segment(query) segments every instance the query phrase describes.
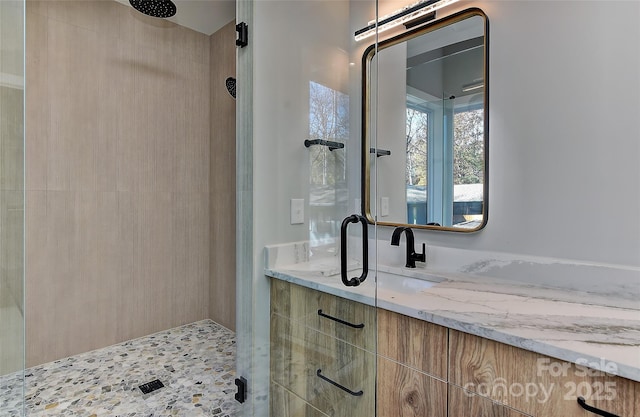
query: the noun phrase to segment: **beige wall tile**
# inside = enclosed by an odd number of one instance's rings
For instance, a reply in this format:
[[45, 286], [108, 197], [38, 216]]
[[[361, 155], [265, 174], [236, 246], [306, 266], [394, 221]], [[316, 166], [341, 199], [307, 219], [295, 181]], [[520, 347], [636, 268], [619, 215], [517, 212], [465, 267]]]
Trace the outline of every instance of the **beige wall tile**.
[[24, 123], [23, 122], [23, 90], [0, 86], [0, 108], [2, 111], [0, 117], [0, 190], [19, 190], [23, 189], [23, 153], [24, 149], [23, 140]]
[[47, 190], [47, 172], [48, 162], [47, 147], [50, 131], [48, 84], [48, 20], [45, 15], [35, 13], [39, 10], [36, 6], [43, 2], [27, 2], [26, 31], [26, 66], [30, 69], [26, 73], [26, 83], [28, 87], [25, 92], [26, 96], [26, 119], [29, 123], [25, 130], [25, 141], [26, 159], [28, 166], [26, 173], [26, 189], [31, 190]]
[[226, 92], [225, 81], [228, 76], [235, 76], [235, 22], [231, 22], [211, 36], [210, 62], [211, 66], [211, 91], [210, 172], [209, 183], [211, 200], [210, 207], [210, 240], [211, 244], [210, 257], [210, 303], [209, 314], [212, 319], [231, 329], [235, 329], [235, 235], [235, 112], [235, 100]]
[[49, 286], [49, 280], [47, 232], [48, 225], [47, 216], [47, 191], [27, 191], [25, 198], [26, 211], [25, 218], [26, 225], [25, 232], [25, 255], [26, 271], [25, 278], [27, 290], [25, 296], [25, 310], [29, 317], [29, 326], [27, 327], [26, 342], [27, 358], [43, 358], [44, 341], [50, 336], [47, 317], [54, 314], [53, 308], [55, 306], [48, 294]]
[[48, 190], [86, 190], [95, 189], [96, 176], [95, 165], [95, 147], [93, 141], [96, 132], [97, 104], [99, 99], [94, 84], [95, 52], [91, 52], [97, 44], [97, 36], [94, 32], [49, 19], [48, 46], [49, 90], [51, 130], [48, 146]]
[[27, 366], [33, 365], [65, 356], [65, 340], [68, 336], [63, 327], [68, 325], [69, 321], [67, 306], [69, 302], [67, 282], [70, 270], [69, 259], [69, 245], [71, 237], [69, 211], [69, 192], [53, 191], [46, 192], [32, 191], [27, 194], [26, 257], [26, 270]]
[[[50, 1], [27, 0], [26, 3], [26, 9], [28, 13], [34, 13], [46, 17], [48, 16], [48, 6]], [[27, 18], [27, 22], [28, 20], [30, 18]]]
[[46, 281], [46, 276], [48, 272], [47, 237], [47, 192], [39, 190], [37, 191], [31, 191], [27, 190], [25, 194], [25, 219], [26, 225], [25, 230], [26, 234], [25, 239], [26, 259], [27, 267], [27, 283], [34, 284], [27, 293], [27, 307], [34, 307], [28, 302], [34, 299], [38, 300], [40, 293], [37, 291], [42, 287], [39, 285], [34, 285]]
[[203, 37], [197, 32], [185, 29], [182, 39], [183, 42], [180, 48], [184, 55], [184, 59], [205, 65], [209, 65], [210, 61], [209, 50], [209, 37]]
[[146, 49], [156, 49], [166, 51], [173, 51], [178, 52], [179, 39], [183, 33], [181, 27], [171, 21], [150, 17], [136, 12], [132, 10], [129, 15], [132, 20], [133, 25], [133, 38], [137, 46], [143, 47]]
[[19, 190], [0, 190], [0, 292], [2, 292], [4, 297], [10, 297], [13, 303], [23, 311], [23, 228], [24, 202], [23, 191]]
[[115, 37], [119, 31], [119, 25], [121, 18], [127, 11], [126, 6], [111, 0], [55, 0], [46, 2], [48, 7], [47, 12], [49, 17], [67, 25], [75, 26], [80, 28]]
[[133, 140], [135, 145], [133, 162], [137, 168], [134, 172], [134, 189], [138, 191], [149, 191], [158, 189], [155, 182], [156, 152], [158, 137], [164, 133], [164, 128], [163, 124], [167, 114], [165, 106], [157, 106], [156, 103], [163, 103], [162, 96], [163, 96], [162, 85], [173, 82], [175, 75], [172, 71], [174, 69], [162, 65], [161, 56], [155, 49], [140, 46], [136, 46], [136, 60], [134, 80], [134, 130], [135, 136]]
[[153, 174], [155, 183], [153, 190], [160, 192], [170, 192], [175, 191], [176, 167], [175, 160], [176, 148], [181, 145], [182, 139], [178, 131], [178, 119], [184, 117], [190, 120], [189, 115], [185, 115], [184, 110], [176, 107], [176, 99], [185, 92], [180, 88], [181, 81], [179, 75], [180, 71], [176, 57], [165, 51], [157, 51], [156, 60], [156, 72], [152, 75], [145, 71], [149, 75], [141, 77], [139, 81], [144, 81], [144, 91], [156, 102], [155, 106], [145, 106], [144, 114], [148, 125], [152, 124], [153, 128], [148, 131], [153, 150]]
[[136, 255], [134, 267], [134, 280], [139, 296], [139, 301], [145, 306], [141, 319], [146, 323], [150, 331], [157, 331], [171, 327], [171, 312], [169, 308], [171, 296], [171, 287], [173, 252], [171, 212], [172, 197], [170, 193], [136, 193], [136, 214], [135, 221], [136, 233], [134, 241], [134, 254]]
[[203, 88], [208, 91], [210, 87], [210, 79], [209, 68], [204, 64], [192, 63], [182, 71], [179, 77], [181, 87], [180, 94], [176, 96], [175, 108], [183, 117], [178, 118], [176, 145], [176, 162], [177, 192], [209, 192], [209, 165], [210, 157], [209, 153], [210, 133], [210, 108], [209, 95], [204, 95], [199, 92]]
[[107, 320], [96, 317], [93, 330], [95, 343], [99, 346], [105, 346], [113, 342], [112, 335], [117, 334], [117, 324], [115, 320], [118, 311], [126, 308], [126, 304], [122, 303], [120, 288], [122, 278], [119, 274], [120, 252], [121, 238], [120, 240], [118, 201], [118, 196], [116, 192], [98, 192], [97, 196], [96, 243], [96, 261], [93, 284], [95, 311]]
[[[173, 240], [175, 247], [172, 265], [173, 269], [171, 294], [173, 294], [171, 302], [173, 316], [186, 323], [208, 317], [209, 295], [209, 246], [208, 242], [209, 206], [209, 193], [173, 193]], [[197, 289], [196, 294], [193, 289]]]
[[116, 327], [116, 336], [122, 340], [127, 340], [143, 334], [139, 326], [140, 319], [144, 306], [139, 303], [134, 280], [134, 267], [137, 255], [134, 251], [136, 231], [135, 224], [134, 193], [130, 192], [117, 192], [117, 210], [118, 220], [115, 226], [118, 230], [117, 275], [114, 279], [117, 284], [116, 291], [118, 299], [114, 320]]
[[27, 197], [27, 290], [28, 365], [38, 364], [208, 317], [209, 299], [209, 67], [209, 37], [149, 19], [117, 3], [56, 1], [31, 4], [27, 27], [29, 43], [28, 74], [33, 74], [27, 124], [36, 123], [28, 138], [27, 175], [31, 189]]
[[117, 147], [122, 117], [120, 113], [129, 110], [122, 105], [127, 102], [127, 90], [125, 90], [126, 82], [122, 81], [126, 78], [122, 63], [121, 46], [122, 41], [117, 38], [112, 39], [103, 37], [97, 39], [99, 53], [95, 58], [96, 64], [94, 71], [94, 90], [99, 98], [97, 105], [96, 128], [94, 137], [97, 190], [102, 191], [117, 191]]
[[118, 191], [135, 191], [137, 172], [140, 167], [137, 163], [138, 149], [140, 140], [136, 134], [136, 123], [135, 104], [131, 94], [135, 85], [136, 49], [134, 45], [121, 39], [117, 43], [118, 51], [115, 68], [117, 72], [118, 83], [116, 84], [122, 95], [115, 105], [119, 109], [111, 114], [117, 114], [117, 118], [116, 167], [116, 185]]
[[65, 277], [60, 277], [59, 285], [55, 290], [61, 300], [65, 300], [64, 305], [55, 307], [64, 311], [65, 321], [56, 324], [62, 334], [66, 336], [63, 342], [64, 350], [80, 352], [94, 349], [101, 346], [96, 343], [94, 326], [101, 320], [105, 320], [96, 309], [95, 300], [97, 292], [96, 282], [97, 262], [97, 228], [98, 224], [97, 213], [97, 191], [76, 191], [68, 193], [68, 208], [69, 228], [66, 232], [69, 240], [69, 274]]

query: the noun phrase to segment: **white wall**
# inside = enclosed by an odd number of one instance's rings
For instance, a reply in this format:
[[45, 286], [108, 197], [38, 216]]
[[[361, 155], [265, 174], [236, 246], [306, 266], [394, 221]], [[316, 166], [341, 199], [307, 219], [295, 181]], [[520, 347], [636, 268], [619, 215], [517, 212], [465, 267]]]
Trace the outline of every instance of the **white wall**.
[[[377, 119], [371, 147], [390, 151], [391, 155], [380, 157], [370, 156], [370, 161], [375, 167], [377, 174], [371, 178], [371, 199], [376, 202], [378, 209], [371, 207], [371, 212], [377, 214], [377, 221], [383, 221], [407, 222], [407, 212], [406, 189], [396, 185], [405, 183], [406, 173], [404, 168], [407, 164], [406, 151], [406, 94], [406, 74], [407, 48], [404, 42], [387, 49], [382, 53], [377, 54], [372, 63], [372, 84], [377, 84], [377, 89], [372, 89], [372, 117]], [[389, 216], [383, 216], [380, 198], [389, 198]], [[377, 79], [375, 74], [377, 69]]]
[[640, 111], [640, 33], [637, 26], [640, 9], [639, 2], [481, 2], [490, 20], [490, 129], [489, 222], [484, 230], [471, 236], [442, 233], [419, 233], [417, 238], [435, 246], [465, 249], [467, 254], [457, 258], [432, 256], [432, 262], [444, 270], [466, 271], [536, 284], [609, 295], [618, 299], [621, 305], [637, 304], [640, 293], [640, 129], [637, 122]]
[[586, 1], [582, 2], [497, 1], [479, 3], [490, 19], [490, 173], [489, 222], [485, 230], [473, 236], [430, 233], [424, 236], [431, 242], [468, 249], [491, 250], [602, 263], [640, 266], [640, 128], [638, 122], [640, 107], [640, 33], [637, 25], [640, 9], [639, 2]]
[[[476, 5], [484, 10], [490, 21], [489, 49], [490, 61], [489, 114], [490, 120], [489, 221], [485, 229], [473, 235], [426, 231], [416, 231], [418, 242], [425, 241], [432, 246], [430, 266], [449, 271], [464, 271], [536, 284], [605, 294], [630, 300], [637, 306], [640, 293], [640, 106], [640, 32], [637, 24], [640, 14], [640, 2], [592, 1], [548, 2], [534, 1], [484, 1], [456, 4], [457, 10]], [[456, 256], [441, 256], [446, 248], [461, 249]], [[391, 231], [381, 229], [378, 238], [387, 240]]]
[[[461, 249], [477, 260], [479, 253], [494, 258], [501, 254], [513, 260], [507, 270], [514, 279], [562, 286], [565, 279], [575, 289], [587, 267], [591, 281], [608, 279], [612, 270], [617, 283], [638, 292], [635, 280], [640, 274], [640, 34], [640, 1], [482, 1], [458, 3], [446, 12], [477, 6], [484, 10], [490, 21], [489, 47], [490, 63], [490, 123], [489, 220], [485, 230], [472, 234], [426, 231], [417, 231], [417, 242], [425, 241], [433, 247]], [[301, 145], [307, 128], [308, 102], [305, 86], [314, 70], [330, 74], [347, 82], [352, 104], [352, 148], [359, 139], [360, 59], [363, 49], [371, 42], [353, 45], [352, 32], [374, 16], [374, 2], [321, 2], [258, 2], [254, 35], [256, 41], [254, 121], [255, 162], [254, 203], [257, 239], [254, 246], [257, 255], [264, 245], [308, 239], [307, 225], [289, 226], [289, 199], [305, 195], [308, 168]], [[350, 152], [350, 179], [359, 186], [359, 152]], [[331, 55], [342, 49], [354, 67], [331, 66]], [[439, 266], [453, 270], [465, 267], [465, 260], [442, 256], [449, 264]], [[380, 5], [381, 15], [400, 6], [401, 2]], [[379, 239], [389, 240], [391, 228], [378, 228]], [[563, 267], [553, 268], [535, 266], [556, 262]], [[360, 198], [355, 189], [350, 199]]]

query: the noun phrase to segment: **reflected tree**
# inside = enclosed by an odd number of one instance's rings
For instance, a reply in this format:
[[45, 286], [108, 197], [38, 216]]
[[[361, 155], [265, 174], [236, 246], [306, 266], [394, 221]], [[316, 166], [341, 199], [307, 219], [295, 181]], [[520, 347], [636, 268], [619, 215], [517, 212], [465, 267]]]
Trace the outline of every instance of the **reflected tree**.
[[[348, 202], [348, 189], [346, 183], [346, 163], [347, 147], [332, 151], [327, 146], [313, 146], [309, 148], [310, 167], [309, 225], [311, 245], [321, 244], [329, 239], [335, 239], [339, 232], [340, 221], [344, 216]], [[310, 82], [309, 89], [309, 139], [319, 139], [344, 143], [348, 140], [349, 130], [349, 100], [346, 94], [315, 82]]]
[[[318, 83], [310, 82], [309, 139], [320, 139], [341, 142], [345, 142], [348, 138], [349, 125], [348, 104], [348, 99], [347, 95]], [[345, 180], [345, 161], [346, 149], [338, 151], [330, 151], [328, 147], [322, 146], [315, 146], [310, 148], [311, 158], [311, 185], [334, 185]]]
[[454, 115], [454, 184], [480, 184], [484, 182], [484, 112], [481, 108], [477, 110], [473, 110], [458, 112]]
[[427, 113], [411, 108], [407, 108], [406, 115], [406, 146], [407, 152], [406, 175], [406, 185], [427, 185], [427, 150], [428, 128], [429, 118]]

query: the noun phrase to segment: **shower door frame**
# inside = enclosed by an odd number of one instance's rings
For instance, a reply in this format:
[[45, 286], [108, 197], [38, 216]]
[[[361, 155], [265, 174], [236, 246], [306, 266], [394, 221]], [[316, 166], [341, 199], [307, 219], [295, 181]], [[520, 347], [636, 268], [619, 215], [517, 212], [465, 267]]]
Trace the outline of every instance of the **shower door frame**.
[[[259, 53], [254, 48], [253, 31], [257, 24], [266, 27], [266, 22], [257, 22], [254, 18], [254, 0], [236, 0], [236, 23], [246, 22], [249, 33], [248, 45], [237, 48], [236, 93], [236, 296], [236, 329], [237, 345], [236, 372], [237, 384], [246, 388], [245, 397], [238, 396], [242, 403], [238, 407], [238, 416], [269, 417], [269, 351], [270, 347], [268, 313], [265, 321], [263, 304], [269, 300], [269, 279], [264, 274], [263, 254], [264, 248], [259, 242], [263, 237], [260, 232], [256, 236], [256, 202], [254, 192], [256, 160], [255, 135], [263, 132], [255, 132], [253, 123], [260, 109], [254, 107], [254, 54]], [[351, 148], [359, 154], [360, 146], [359, 129], [350, 127]], [[375, 262], [370, 264], [368, 282], [375, 282], [377, 268]], [[368, 42], [362, 42], [352, 48], [358, 51], [373, 42], [378, 42], [376, 37]], [[360, 173], [360, 157], [348, 159], [349, 163], [358, 164], [352, 171]], [[369, 224], [369, 235], [375, 243], [376, 224]], [[349, 82], [349, 94], [352, 94], [352, 83], [360, 85], [360, 74]], [[368, 7], [377, 15], [377, 0], [369, 0]], [[360, 100], [353, 95], [351, 109], [360, 107]], [[377, 369], [374, 369], [373, 377], [375, 386]], [[359, 190], [351, 197], [360, 198]], [[360, 187], [360, 181], [358, 177], [354, 182]], [[371, 350], [376, 353], [377, 347], [372, 345]], [[377, 302], [374, 298], [373, 307], [377, 308]], [[360, 119], [352, 114], [353, 121]], [[352, 201], [349, 207], [356, 210]], [[302, 148], [304, 138], [299, 139]], [[373, 245], [371, 252], [378, 249]], [[348, 43], [355, 44], [351, 38]], [[375, 391], [373, 402], [375, 408]], [[373, 366], [377, 368], [374, 359]]]

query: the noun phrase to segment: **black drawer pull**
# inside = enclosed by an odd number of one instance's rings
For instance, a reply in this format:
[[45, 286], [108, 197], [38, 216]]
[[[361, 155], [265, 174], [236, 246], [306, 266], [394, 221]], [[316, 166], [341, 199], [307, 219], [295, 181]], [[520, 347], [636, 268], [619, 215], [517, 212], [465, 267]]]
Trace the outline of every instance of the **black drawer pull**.
[[577, 401], [580, 406], [586, 410], [604, 417], [620, 417], [610, 412], [609, 412], [601, 410], [592, 406], [588, 405], [583, 397], [579, 397], [578, 396]]
[[318, 315], [329, 319], [345, 325], [349, 326], [353, 328], [358, 328], [360, 329], [365, 327], [364, 323], [358, 324], [353, 324], [335, 317], [333, 317], [322, 312], [322, 308], [318, 310]]
[[325, 376], [321, 374], [321, 369], [317, 369], [317, 376], [335, 386], [348, 393], [353, 396], [361, 396], [363, 395], [363, 391], [361, 390], [357, 392], [352, 391], [345, 387], [333, 381]]

